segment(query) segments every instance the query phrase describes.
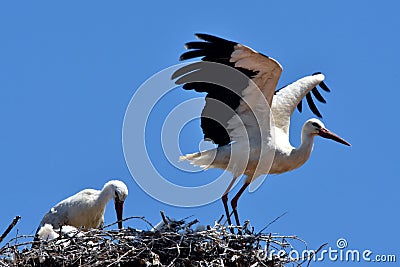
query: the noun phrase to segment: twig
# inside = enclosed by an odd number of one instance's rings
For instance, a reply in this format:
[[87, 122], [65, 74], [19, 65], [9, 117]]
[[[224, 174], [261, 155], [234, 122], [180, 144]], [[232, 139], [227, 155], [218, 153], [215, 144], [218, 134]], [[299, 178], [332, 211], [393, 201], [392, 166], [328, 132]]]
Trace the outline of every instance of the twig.
[[128, 251], [125, 253], [114, 262], [113, 262], [106, 266], [109, 267], [118, 263], [123, 259], [121, 258], [123, 258], [127, 255], [133, 251]]
[[[314, 250], [313, 255], [314, 256], [316, 256], [319, 251], [329, 243], [325, 243], [323, 244], [316, 250]], [[308, 259], [307, 267], [309, 267], [309, 266], [311, 262], [312, 258], [310, 257], [309, 261]]]
[[217, 222], [219, 225], [224, 217], [224, 214], [223, 213]]
[[179, 245], [177, 243], [176, 246], [178, 253], [176, 257], [172, 260], [168, 266], [169, 267], [173, 266], [173, 265], [178, 258], [179, 258], [180, 254], [181, 254]]
[[160, 211], [161, 216], [164, 223], [167, 228], [170, 229], [170, 224], [167, 219], [165, 213], [162, 211]]
[[259, 234], [261, 233], [271, 225], [281, 218], [282, 217], [288, 213], [289, 212], [285, 212], [279, 216], [273, 220], [273, 221], [269, 223], [261, 230], [260, 230], [258, 234]]
[[148, 225], [149, 223], [149, 226], [153, 227], [153, 225], [142, 216], [130, 216], [132, 217], [128, 217], [121, 220], [107, 225], [102, 228], [104, 229], [117, 224], [119, 222], [128, 221], [126, 220], [135, 219], [140, 219], [147, 223]]
[[195, 224], [197, 224], [199, 221], [196, 219], [190, 222], [185, 225], [185, 228], [189, 228]]
[[8, 265], [4, 263], [0, 260], [0, 262], [1, 266], [5, 266], [8, 267]]
[[15, 226], [21, 218], [20, 216], [16, 216], [8, 227], [4, 232], [0, 238], [0, 244], [4, 239], [10, 232]]

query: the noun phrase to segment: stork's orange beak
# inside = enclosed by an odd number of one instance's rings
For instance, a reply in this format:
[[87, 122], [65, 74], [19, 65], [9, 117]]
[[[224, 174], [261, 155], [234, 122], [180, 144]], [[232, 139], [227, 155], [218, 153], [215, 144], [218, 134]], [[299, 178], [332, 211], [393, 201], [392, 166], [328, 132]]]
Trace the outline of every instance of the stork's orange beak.
[[118, 228], [121, 229], [122, 229], [122, 223], [123, 213], [123, 209], [124, 201], [116, 200], [115, 201], [115, 208], [117, 216], [118, 224]]
[[348, 146], [351, 146], [351, 144], [336, 134], [325, 128], [321, 128], [318, 134], [319, 135], [324, 138], [330, 139]]

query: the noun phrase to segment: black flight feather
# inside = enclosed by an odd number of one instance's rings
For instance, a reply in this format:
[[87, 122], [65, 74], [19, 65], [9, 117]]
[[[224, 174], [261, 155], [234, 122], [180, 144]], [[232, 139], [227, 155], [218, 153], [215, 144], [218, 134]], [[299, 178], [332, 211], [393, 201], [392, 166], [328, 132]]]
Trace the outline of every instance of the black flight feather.
[[212, 43], [222, 43], [226, 45], [235, 45], [238, 43], [231, 41], [227, 40], [219, 37], [207, 34], [200, 33], [196, 33], [195, 36], [199, 39]]
[[298, 111], [301, 113], [302, 111], [302, 101], [301, 99], [297, 106]]
[[329, 92], [331, 91], [323, 81], [318, 85], [324, 90], [324, 91]]
[[317, 88], [315, 87], [311, 90], [313, 94], [317, 100], [323, 103], [326, 103], [326, 101], [323, 97], [319, 92]]
[[182, 54], [179, 59], [182, 61], [185, 60], [199, 57], [204, 56], [205, 56], [205, 51], [203, 50], [191, 50], [189, 51], [188, 51]]
[[306, 96], [306, 99], [309, 106], [311, 110], [317, 117], [322, 118], [322, 116], [318, 110], [312, 98], [310, 93], [309, 92]]

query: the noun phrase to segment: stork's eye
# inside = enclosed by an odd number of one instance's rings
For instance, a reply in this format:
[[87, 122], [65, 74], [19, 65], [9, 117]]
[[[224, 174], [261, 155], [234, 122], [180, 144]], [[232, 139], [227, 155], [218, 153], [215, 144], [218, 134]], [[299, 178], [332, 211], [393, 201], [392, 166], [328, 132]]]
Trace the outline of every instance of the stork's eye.
[[322, 127], [317, 123], [316, 122], [312, 122], [312, 125], [315, 127], [319, 129], [320, 128]]

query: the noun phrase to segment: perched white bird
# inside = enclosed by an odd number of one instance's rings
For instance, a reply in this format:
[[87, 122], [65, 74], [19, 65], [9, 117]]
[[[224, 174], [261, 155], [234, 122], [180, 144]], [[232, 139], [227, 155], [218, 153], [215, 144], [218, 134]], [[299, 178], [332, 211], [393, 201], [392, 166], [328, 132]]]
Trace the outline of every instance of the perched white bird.
[[40, 228], [37, 232], [37, 236], [39, 239], [49, 241], [55, 239], [59, 237], [59, 234], [54, 230], [52, 225], [50, 224], [45, 224], [44, 226], [40, 227]]
[[[225, 169], [233, 173], [233, 178], [222, 198], [228, 223], [231, 224], [228, 206], [228, 194], [236, 179], [243, 174], [247, 176], [244, 184], [231, 202], [237, 225], [240, 225], [237, 210], [237, 201], [249, 184], [262, 174], [277, 174], [287, 172], [299, 167], [305, 163], [309, 157], [313, 148], [314, 137], [318, 135], [341, 143], [350, 146], [348, 142], [326, 129], [323, 123], [317, 119], [310, 119], [304, 125], [302, 130], [300, 147], [296, 148], [289, 143], [289, 134], [290, 118], [296, 106], [301, 113], [301, 100], [305, 97], [312, 112], [319, 117], [322, 117], [312, 99], [311, 92], [319, 102], [326, 102], [316, 87], [320, 86], [324, 91], [330, 91], [323, 81], [325, 75], [318, 73], [305, 77], [276, 91], [276, 87], [282, 71], [282, 67], [276, 60], [259, 53], [244, 45], [207, 34], [195, 34], [201, 41], [186, 43], [187, 52], [181, 55], [180, 60], [190, 59], [200, 57], [203, 62], [196, 62], [179, 69], [172, 76], [176, 84], [183, 85], [183, 89], [206, 93], [206, 103], [202, 111], [201, 124], [205, 139], [213, 141], [218, 147], [213, 149], [183, 156], [180, 160], [188, 160], [194, 165], [206, 168], [218, 168]], [[229, 66], [221, 69], [223, 65]], [[267, 155], [273, 155], [270, 159]], [[241, 74], [237, 75], [239, 70]]]
[[40, 228], [37, 234], [39, 239], [49, 241], [57, 238], [60, 236], [59, 233], [66, 235], [69, 237], [72, 237], [74, 236], [81, 237], [85, 235], [76, 228], [76, 227], [68, 225], [62, 226], [61, 229], [53, 229], [53, 226], [50, 224], [46, 224]]
[[88, 189], [83, 190], [71, 196], [55, 205], [43, 218], [36, 233], [38, 233], [42, 226], [48, 224], [57, 229], [65, 225], [72, 226], [79, 228], [99, 228], [103, 226], [104, 222], [104, 216], [106, 205], [110, 199], [114, 198], [119, 230], [122, 226], [123, 205], [128, 193], [127, 187], [123, 182], [116, 180], [112, 180], [105, 184], [102, 190]]

